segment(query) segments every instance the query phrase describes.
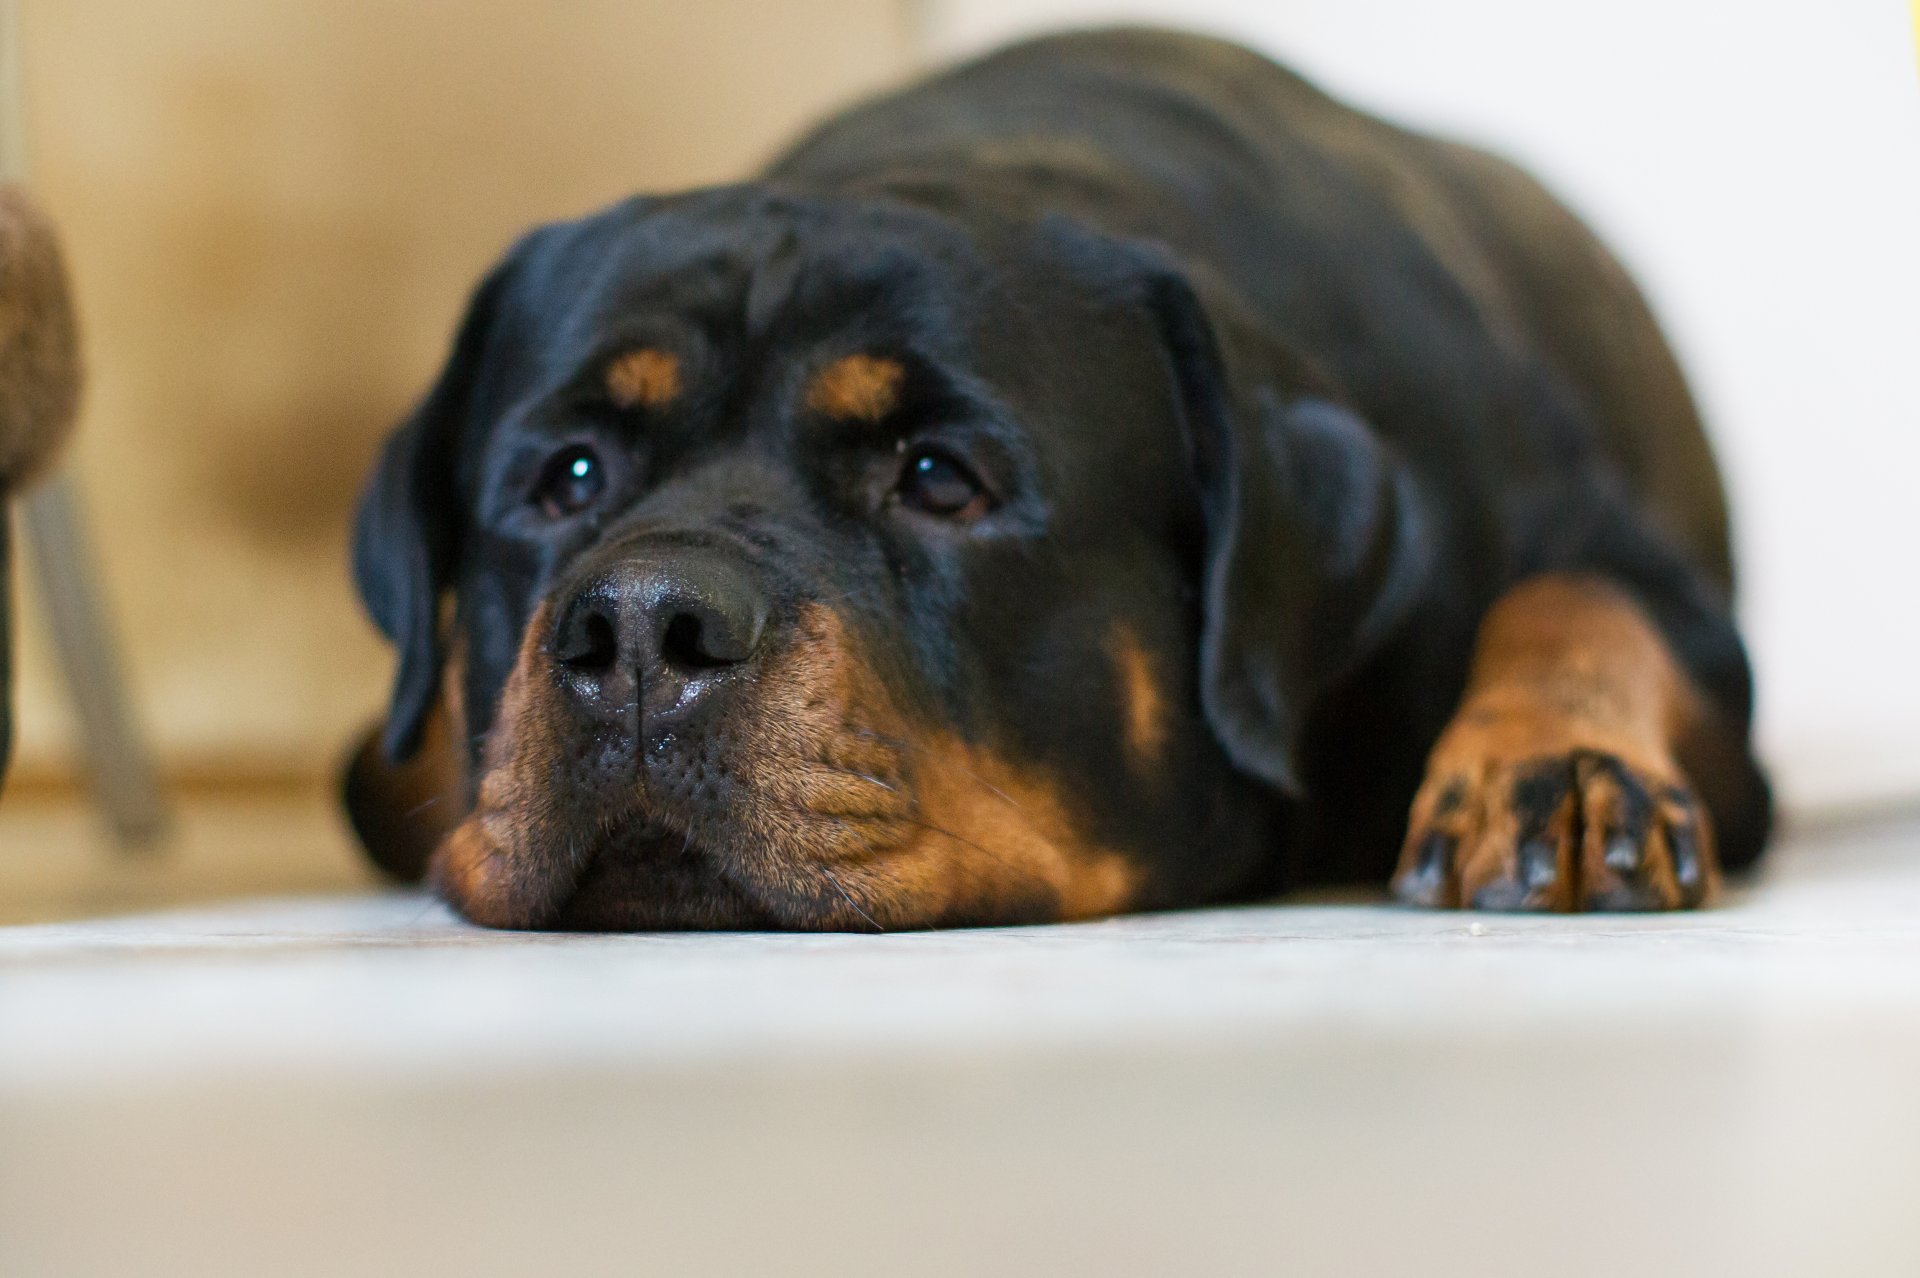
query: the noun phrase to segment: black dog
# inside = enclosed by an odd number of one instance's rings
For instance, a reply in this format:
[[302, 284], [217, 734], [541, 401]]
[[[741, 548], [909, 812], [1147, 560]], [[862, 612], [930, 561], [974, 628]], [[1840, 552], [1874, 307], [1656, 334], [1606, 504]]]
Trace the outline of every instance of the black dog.
[[1750, 673], [1729, 613], [1731, 568], [1722, 489], [1682, 376], [1633, 284], [1576, 219], [1507, 163], [1362, 116], [1250, 51], [1199, 37], [1121, 30], [1050, 38], [1013, 48], [830, 120], [750, 184], [630, 202], [528, 235], [480, 287], [437, 386], [388, 443], [359, 515], [355, 563], [367, 607], [400, 652], [386, 752], [439, 758], [400, 769], [363, 750], [348, 786], [356, 823], [383, 864], [432, 879], [467, 917], [500, 926], [890, 928], [1048, 920], [1216, 901], [1315, 880], [1375, 878], [1419, 903], [1537, 910], [1692, 906], [1765, 842], [1769, 794], [1748, 752]]

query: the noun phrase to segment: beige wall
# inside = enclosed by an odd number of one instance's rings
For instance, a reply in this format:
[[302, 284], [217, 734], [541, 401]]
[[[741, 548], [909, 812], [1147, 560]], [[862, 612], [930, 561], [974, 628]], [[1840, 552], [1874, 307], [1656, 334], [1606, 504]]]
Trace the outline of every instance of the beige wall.
[[[903, 72], [909, 40], [896, 0], [813, 0], [809, 3], [465, 0], [25, 0], [27, 130], [34, 181], [66, 232], [94, 374], [74, 463], [94, 520], [141, 704], [171, 771], [188, 774], [309, 772], [330, 765], [350, 731], [376, 710], [390, 664], [352, 600], [344, 568], [345, 519], [376, 440], [421, 388], [440, 354], [467, 286], [519, 228], [630, 193], [738, 177], [812, 115]], [[71, 730], [44, 636], [29, 622], [22, 694], [22, 776], [59, 774], [70, 758]]]

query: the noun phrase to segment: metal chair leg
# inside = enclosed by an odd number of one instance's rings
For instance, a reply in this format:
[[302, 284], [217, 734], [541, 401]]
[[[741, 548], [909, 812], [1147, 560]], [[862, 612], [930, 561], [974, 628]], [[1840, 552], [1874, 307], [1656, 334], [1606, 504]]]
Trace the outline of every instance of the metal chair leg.
[[[32, 562], [78, 722], [96, 797], [123, 849], [150, 846], [164, 834], [170, 822], [153, 761], [136, 725], [124, 686], [75, 492], [66, 478], [56, 475], [18, 501], [21, 538]], [[0, 0], [0, 180], [19, 180], [25, 171], [17, 0]], [[10, 733], [8, 624], [11, 600], [0, 595], [0, 778], [4, 777]], [[0, 593], [10, 586], [7, 573], [7, 475], [0, 472]]]
[[169, 829], [170, 817], [152, 756], [134, 716], [118, 660], [115, 639], [104, 607], [78, 496], [67, 477], [55, 475], [21, 500], [22, 532], [80, 730], [81, 740], [96, 798], [123, 848], [133, 851], [154, 845]]

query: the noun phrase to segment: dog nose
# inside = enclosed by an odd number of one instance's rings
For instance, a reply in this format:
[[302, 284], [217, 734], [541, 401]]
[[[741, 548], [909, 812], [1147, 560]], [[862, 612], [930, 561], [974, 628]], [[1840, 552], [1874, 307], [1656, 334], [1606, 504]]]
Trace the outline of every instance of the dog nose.
[[637, 714], [651, 720], [686, 710], [718, 682], [709, 675], [750, 661], [761, 644], [769, 615], [766, 597], [745, 568], [716, 551], [677, 547], [652, 555], [630, 557], [602, 570], [573, 590], [558, 612], [549, 650], [577, 701], [593, 718], [622, 722]]

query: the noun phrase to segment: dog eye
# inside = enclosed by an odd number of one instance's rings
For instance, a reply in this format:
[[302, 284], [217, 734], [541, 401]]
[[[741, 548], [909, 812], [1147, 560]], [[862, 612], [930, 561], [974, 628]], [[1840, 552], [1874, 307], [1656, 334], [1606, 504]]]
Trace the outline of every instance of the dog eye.
[[605, 468], [594, 450], [583, 445], [577, 445], [558, 452], [546, 463], [534, 493], [534, 501], [549, 519], [559, 519], [576, 514], [590, 506], [600, 497], [606, 486]]
[[941, 450], [923, 449], [909, 454], [896, 490], [902, 503], [923, 513], [950, 518], [977, 516], [985, 512], [989, 500], [980, 481], [967, 466]]

